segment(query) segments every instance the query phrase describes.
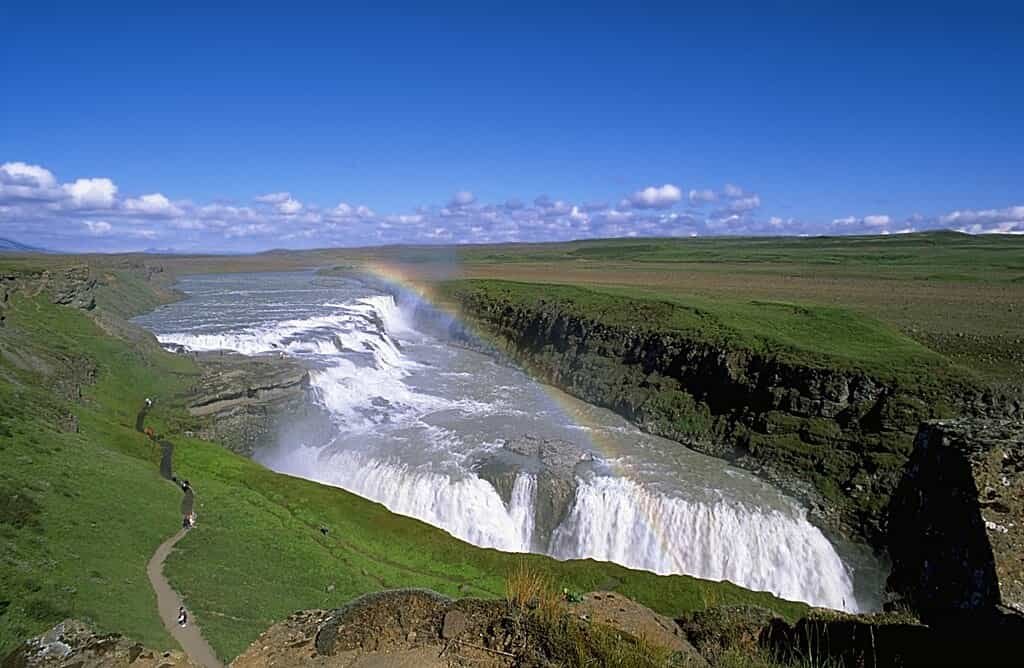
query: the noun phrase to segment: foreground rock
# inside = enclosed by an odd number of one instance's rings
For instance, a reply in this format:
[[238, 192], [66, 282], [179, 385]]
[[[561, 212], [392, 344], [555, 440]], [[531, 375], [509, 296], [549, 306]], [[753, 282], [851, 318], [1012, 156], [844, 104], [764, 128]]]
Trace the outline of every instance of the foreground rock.
[[534, 523], [534, 548], [543, 551], [547, 547], [551, 534], [568, 514], [576, 494], [578, 476], [592, 458], [590, 454], [573, 443], [556, 439], [540, 439], [530, 435], [506, 443], [501, 448], [475, 464], [474, 468], [479, 476], [492, 484], [508, 506], [511, 502], [517, 480], [522, 473], [535, 476], [537, 488]]
[[68, 619], [58, 624], [44, 634], [26, 641], [3, 660], [2, 668], [117, 668], [130, 666], [134, 668], [196, 668], [183, 653], [176, 651], [158, 651], [149, 649], [118, 634], [100, 634], [83, 622]]
[[928, 620], [965, 612], [987, 610], [1002, 604], [1024, 613], [1024, 423], [1017, 420], [958, 419], [923, 424], [904, 477], [892, 501], [889, 526], [889, 549], [894, 564], [888, 587]]
[[190, 414], [201, 419], [200, 438], [219, 442], [238, 454], [250, 456], [256, 448], [270, 442], [283, 415], [302, 415], [308, 406], [309, 373], [301, 364], [289, 358], [274, 356], [247, 356], [226, 352], [193, 354], [202, 371], [201, 379], [191, 388], [188, 406]]
[[272, 627], [231, 664], [235, 668], [265, 668], [272, 665], [361, 667], [380, 666], [423, 668], [446, 666], [536, 666], [563, 665], [565, 653], [577, 648], [564, 646], [576, 642], [584, 653], [596, 646], [593, 628], [607, 628], [633, 643], [637, 634], [645, 634], [646, 642], [673, 658], [672, 665], [700, 665], [705, 664], [670, 621], [618, 595], [602, 592], [586, 596], [583, 604], [567, 606], [556, 620], [541, 621], [543, 616], [511, 607], [503, 600], [451, 599], [427, 590], [395, 590], [366, 595], [335, 611], [316, 610], [301, 612]]

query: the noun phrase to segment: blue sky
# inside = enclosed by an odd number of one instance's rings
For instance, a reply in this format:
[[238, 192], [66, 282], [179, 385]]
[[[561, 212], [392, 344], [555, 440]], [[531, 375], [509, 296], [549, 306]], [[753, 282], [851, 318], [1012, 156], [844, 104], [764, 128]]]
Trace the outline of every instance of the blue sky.
[[204, 6], [34, 2], [0, 7], [0, 236], [57, 249], [102, 250], [157, 248], [231, 250], [364, 244], [517, 241], [637, 235], [882, 233], [943, 226], [970, 231], [1024, 232], [1024, 10], [1011, 3], [932, 4], [929, 8], [813, 3], [738, 3], [713, 10], [679, 3], [562, 7], [513, 3], [373, 5], [288, 3]]

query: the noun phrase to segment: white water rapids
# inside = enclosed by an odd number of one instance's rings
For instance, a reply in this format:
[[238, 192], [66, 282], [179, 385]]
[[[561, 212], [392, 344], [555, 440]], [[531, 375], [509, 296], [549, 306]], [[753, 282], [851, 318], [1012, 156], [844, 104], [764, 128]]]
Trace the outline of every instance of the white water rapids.
[[[419, 518], [473, 544], [509, 551], [540, 551], [561, 559], [592, 557], [662, 574], [682, 573], [736, 584], [821, 606], [855, 611], [875, 605], [855, 593], [853, 570], [797, 504], [754, 477], [671, 442], [642, 433], [609, 412], [573, 400], [484, 355], [455, 345], [437, 332], [436, 322], [421, 323], [423, 305], [414, 313], [381, 288], [350, 279], [327, 279], [302, 272], [286, 274], [190, 277], [180, 285], [191, 297], [139, 319], [164, 342], [195, 350], [232, 350], [247, 354], [284, 353], [310, 365], [314, 399], [328, 417], [328, 427], [297, 424], [283, 431], [277, 446], [257, 454], [257, 459], [275, 470], [337, 486], [386, 505], [391, 511]], [[563, 520], [547, 535], [540, 535], [535, 522], [538, 488], [535, 471], [520, 471], [507, 498], [476, 472], [473, 464], [522, 434], [570, 441], [592, 454], [592, 464], [578, 475], [575, 495]]]

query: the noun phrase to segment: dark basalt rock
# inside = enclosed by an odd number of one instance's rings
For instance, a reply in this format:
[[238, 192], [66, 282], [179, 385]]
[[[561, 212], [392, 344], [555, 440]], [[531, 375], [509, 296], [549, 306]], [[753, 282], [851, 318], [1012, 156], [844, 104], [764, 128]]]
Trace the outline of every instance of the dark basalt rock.
[[542, 439], [527, 435], [504, 444], [502, 448], [474, 465], [474, 469], [480, 477], [490, 482], [495, 488], [506, 504], [510, 503], [515, 482], [519, 475], [524, 472], [536, 476], [536, 498], [534, 524], [534, 549], [545, 550], [551, 534], [567, 515], [575, 498], [578, 478], [587, 462], [593, 460], [591, 455], [573, 443], [556, 439]]
[[1000, 603], [1024, 613], [1024, 423], [1014, 420], [959, 419], [922, 424], [913, 453], [890, 506], [888, 546], [894, 564], [888, 587], [927, 620], [968, 611], [989, 610]]

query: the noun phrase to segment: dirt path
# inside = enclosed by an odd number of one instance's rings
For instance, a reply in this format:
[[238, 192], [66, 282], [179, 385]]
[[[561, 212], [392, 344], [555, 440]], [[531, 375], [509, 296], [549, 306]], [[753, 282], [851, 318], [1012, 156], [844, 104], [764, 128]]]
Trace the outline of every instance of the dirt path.
[[[164, 563], [174, 547], [187, 533], [187, 529], [181, 529], [159, 546], [147, 564], [147, 576], [157, 597], [159, 615], [166, 629], [174, 637], [193, 664], [207, 668], [223, 668], [221, 663], [196, 624], [193, 615], [188, 611], [188, 625], [182, 628], [177, 622], [179, 608], [185, 604], [179, 594], [173, 590], [163, 573]], [[166, 440], [153, 438], [160, 445], [162, 452], [160, 468], [162, 476], [169, 480], [173, 480], [172, 469], [173, 444]], [[190, 488], [184, 490], [181, 506], [182, 516], [190, 514], [194, 506], [194, 491]], [[148, 405], [138, 413], [136, 421], [136, 430], [144, 434], [144, 422], [148, 409]]]
[[159, 613], [165, 627], [175, 639], [193, 663], [206, 668], [221, 668], [222, 664], [201, 633], [190, 613], [187, 627], [182, 628], [177, 624], [178, 608], [183, 605], [182, 599], [170, 586], [163, 573], [164, 562], [177, 542], [188, 532], [182, 528], [173, 536], [159, 546], [147, 565], [147, 576], [157, 596]]

